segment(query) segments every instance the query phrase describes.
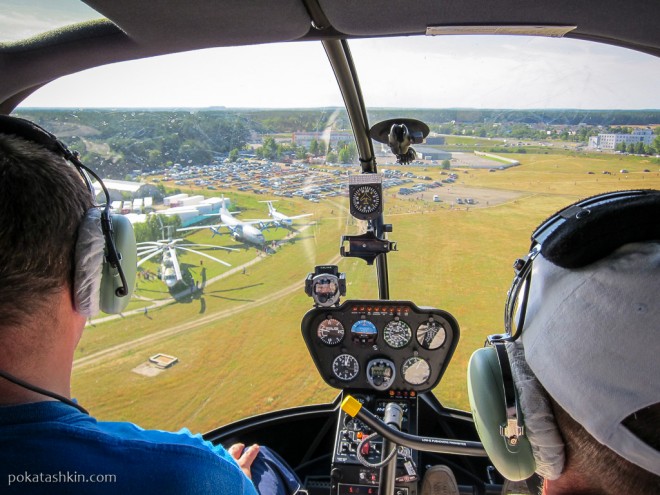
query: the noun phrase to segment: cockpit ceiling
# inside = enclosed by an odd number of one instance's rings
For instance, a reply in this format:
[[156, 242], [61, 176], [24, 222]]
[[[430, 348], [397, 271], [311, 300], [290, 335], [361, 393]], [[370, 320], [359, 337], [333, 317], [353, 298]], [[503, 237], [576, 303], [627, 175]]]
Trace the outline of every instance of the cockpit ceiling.
[[522, 2], [518, 0], [416, 0], [410, 3], [378, 0], [176, 0], [87, 0], [84, 2], [106, 19], [71, 26], [30, 39], [12, 43], [0, 43], [0, 112], [6, 113], [38, 87], [59, 77], [89, 68], [120, 61], [204, 48], [308, 40], [405, 35], [424, 35], [430, 26], [526, 25], [577, 26], [567, 37], [599, 41], [631, 48], [660, 56], [660, 31], [657, 27], [660, 5], [657, 0], [633, 0], [623, 3], [617, 0], [602, 0], [598, 3], [567, 0], [539, 0]]
[[86, 0], [87, 4], [112, 21], [136, 43], [149, 45], [156, 44], [165, 48], [181, 47], [185, 49], [218, 46], [229, 46], [294, 40], [305, 36], [310, 28], [310, 19], [303, 3], [299, 0], [196, 0], [192, 1], [180, 0], [151, 0], [147, 2], [136, 2], [132, 0]]
[[615, 0], [602, 0], [597, 4], [567, 0], [541, 0], [522, 2], [515, 0], [417, 0], [413, 2], [398, 2], [378, 0], [229, 0], [152, 0], [145, 2], [130, 0], [85, 0], [86, 4], [111, 21], [132, 42], [151, 51], [169, 52], [209, 47], [278, 42], [333, 37], [362, 37], [424, 34], [428, 26], [469, 25], [573, 25], [578, 27], [570, 36], [620, 44], [659, 55], [660, 51], [660, 32], [657, 28], [659, 5], [657, 0], [635, 0], [623, 3]]

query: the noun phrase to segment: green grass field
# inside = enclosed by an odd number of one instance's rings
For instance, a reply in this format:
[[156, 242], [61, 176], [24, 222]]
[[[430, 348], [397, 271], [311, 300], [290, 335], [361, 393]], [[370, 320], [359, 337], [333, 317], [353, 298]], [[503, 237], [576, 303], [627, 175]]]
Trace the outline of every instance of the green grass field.
[[[274, 255], [262, 256], [246, 270], [221, 279], [184, 303], [172, 303], [141, 313], [145, 300], [131, 302], [139, 313], [88, 326], [77, 352], [72, 394], [100, 420], [131, 420], [149, 428], [176, 429], [184, 426], [202, 432], [240, 418], [282, 408], [331, 400], [338, 392], [326, 385], [318, 375], [300, 334], [300, 319], [312, 305], [302, 289], [305, 276], [316, 265], [337, 261], [340, 235], [362, 228], [346, 219], [347, 198], [334, 197], [315, 204], [302, 200], [287, 200], [276, 205], [285, 213], [314, 212], [314, 224], [286, 243]], [[386, 221], [395, 227], [390, 238], [398, 242], [399, 251], [389, 256], [391, 298], [408, 300], [450, 311], [461, 325], [461, 338], [456, 354], [435, 392], [445, 405], [467, 409], [465, 371], [470, 354], [482, 345], [486, 335], [502, 331], [504, 298], [513, 276], [512, 261], [527, 252], [531, 230], [551, 213], [577, 199], [608, 190], [638, 188], [660, 188], [659, 166], [650, 159], [613, 155], [582, 156], [516, 154], [522, 165], [502, 172], [474, 171], [459, 175], [460, 186], [519, 192], [515, 199], [481, 208], [451, 209], [445, 205], [386, 196]], [[375, 270], [359, 259], [340, 259], [339, 268], [347, 274], [348, 298], [376, 298]], [[130, 371], [158, 352], [175, 355], [180, 362], [157, 376], [148, 378]], [[168, 296], [163, 283], [139, 281], [138, 295], [158, 300]], [[264, 207], [256, 202], [264, 197], [244, 195], [235, 201], [247, 212], [241, 218], [254, 218]], [[258, 259], [257, 251], [253, 249], [217, 255], [235, 266]], [[211, 239], [207, 230], [189, 237], [197, 242], [237, 245], [226, 237]], [[203, 263], [209, 279], [229, 269], [209, 261]], [[199, 260], [194, 255], [185, 261], [197, 277], [202, 275]], [[441, 171], [429, 168], [425, 173], [439, 179]], [[119, 345], [141, 339], [123, 348]]]

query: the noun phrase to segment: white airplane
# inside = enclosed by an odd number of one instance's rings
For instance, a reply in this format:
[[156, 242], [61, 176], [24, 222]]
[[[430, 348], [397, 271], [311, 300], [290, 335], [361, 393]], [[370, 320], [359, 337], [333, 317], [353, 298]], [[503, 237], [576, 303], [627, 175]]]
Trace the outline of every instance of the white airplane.
[[294, 220], [305, 217], [311, 216], [314, 214], [304, 214], [292, 216], [288, 216], [282, 213], [277, 211], [273, 204], [274, 200], [268, 200], [266, 201], [259, 201], [263, 203], [267, 203], [269, 210], [269, 215], [271, 219], [270, 223], [278, 227], [282, 226], [283, 227], [290, 228]]
[[232, 213], [227, 210], [224, 196], [222, 196], [222, 201], [220, 213], [206, 216], [219, 216], [222, 223], [213, 225], [199, 226], [189, 227], [177, 229], [177, 231], [183, 231], [196, 230], [208, 228], [213, 232], [213, 236], [223, 234], [219, 229], [222, 227], [226, 227], [234, 239], [259, 246], [265, 245], [265, 238], [262, 232], [253, 225], [258, 225], [262, 226], [266, 225], [271, 221], [267, 219], [244, 221], [234, 218]]

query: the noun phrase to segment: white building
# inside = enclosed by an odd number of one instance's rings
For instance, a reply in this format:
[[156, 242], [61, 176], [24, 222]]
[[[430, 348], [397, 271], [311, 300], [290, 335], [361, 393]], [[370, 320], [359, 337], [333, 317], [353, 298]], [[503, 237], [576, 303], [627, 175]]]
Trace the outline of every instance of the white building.
[[348, 143], [354, 142], [353, 134], [349, 132], [339, 131], [333, 131], [329, 129], [322, 132], [294, 132], [292, 136], [292, 140], [296, 145], [308, 148], [313, 140], [320, 142], [329, 143], [331, 147], [336, 147], [337, 143], [341, 141]]
[[636, 129], [630, 134], [600, 134], [597, 136], [590, 137], [588, 146], [589, 148], [606, 150], [614, 150], [618, 144], [623, 143], [627, 146], [630, 144], [635, 144], [641, 142], [645, 145], [649, 146], [653, 142], [654, 136], [653, 131], [649, 128], [645, 129]]

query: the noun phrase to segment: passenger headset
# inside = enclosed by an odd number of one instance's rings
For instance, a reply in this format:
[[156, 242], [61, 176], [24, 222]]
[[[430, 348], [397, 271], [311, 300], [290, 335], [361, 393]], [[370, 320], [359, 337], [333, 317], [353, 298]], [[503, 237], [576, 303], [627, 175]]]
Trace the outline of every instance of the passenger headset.
[[[103, 244], [103, 253], [98, 255], [98, 264], [94, 261], [91, 268], [99, 271], [94, 273], [86, 273], [89, 269], [88, 263], [85, 264], [86, 270], [75, 267], [73, 284], [74, 302], [76, 309], [87, 317], [93, 315], [80, 308], [97, 307], [104, 312], [110, 314], [118, 314], [128, 305], [134, 288], [137, 269], [137, 254], [135, 236], [130, 220], [121, 215], [113, 215], [110, 210], [110, 198], [108, 190], [98, 175], [81, 163], [76, 152], [71, 151], [67, 146], [52, 134], [35, 124], [25, 119], [0, 115], [0, 134], [12, 135], [40, 145], [63, 158], [73, 165], [80, 174], [90, 193], [94, 202], [96, 195], [90, 176], [98, 182], [105, 196], [105, 205], [91, 207], [81, 220], [77, 238], [75, 258], [76, 266], [86, 253], [78, 252], [88, 246]], [[1, 370], [0, 376], [19, 385], [70, 404], [82, 411], [87, 412], [77, 404], [63, 397], [25, 382]], [[84, 282], [80, 279], [91, 280], [96, 284], [100, 282], [100, 288], [86, 291], [78, 290], [78, 286]], [[88, 299], [98, 297], [98, 302]]]
[[[624, 244], [660, 239], [660, 190], [634, 190], [609, 193], [591, 197], [563, 209], [546, 220], [533, 232], [530, 253], [514, 263], [515, 276], [507, 297], [505, 308], [505, 334], [489, 335], [485, 347], [476, 351], [471, 358], [468, 367], [468, 393], [475, 424], [485, 449], [494, 465], [505, 478], [513, 481], [526, 480], [533, 477], [538, 465], [530, 441], [526, 434], [525, 411], [521, 409], [509, 355], [504, 343], [514, 341], [522, 335], [534, 260], [541, 253], [545, 259], [562, 268], [575, 269], [597, 261]], [[562, 466], [553, 466], [550, 470], [561, 472]], [[553, 416], [548, 404], [548, 416]]]

